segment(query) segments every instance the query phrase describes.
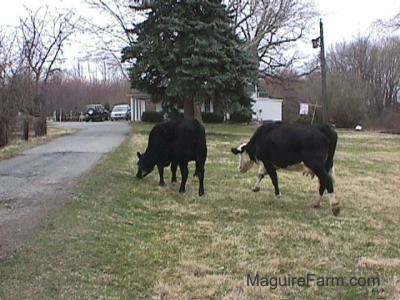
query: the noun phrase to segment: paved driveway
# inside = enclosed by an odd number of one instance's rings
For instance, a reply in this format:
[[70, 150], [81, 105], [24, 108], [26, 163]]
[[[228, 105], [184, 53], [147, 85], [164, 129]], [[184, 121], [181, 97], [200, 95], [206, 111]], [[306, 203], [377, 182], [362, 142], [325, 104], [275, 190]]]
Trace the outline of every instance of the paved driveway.
[[63, 137], [24, 152], [23, 155], [7, 160], [0, 161], [0, 251], [18, 246], [24, 240], [30, 237], [50, 209], [62, 206], [68, 198], [67, 190], [69, 186], [89, 172], [107, 153], [111, 152], [121, 144], [129, 133], [131, 128], [126, 122], [105, 122], [101, 123], [66, 123], [54, 125], [69, 128], [75, 128], [79, 130], [76, 134]]

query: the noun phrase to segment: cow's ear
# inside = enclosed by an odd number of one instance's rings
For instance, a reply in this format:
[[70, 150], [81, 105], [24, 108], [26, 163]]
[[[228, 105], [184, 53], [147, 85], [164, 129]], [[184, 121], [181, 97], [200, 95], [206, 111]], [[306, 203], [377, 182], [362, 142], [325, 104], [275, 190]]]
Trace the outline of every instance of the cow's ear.
[[236, 155], [240, 153], [242, 153], [236, 148], [231, 148], [231, 152], [235, 155]]
[[140, 160], [141, 157], [141, 153], [139, 152], [137, 152], [137, 156]]

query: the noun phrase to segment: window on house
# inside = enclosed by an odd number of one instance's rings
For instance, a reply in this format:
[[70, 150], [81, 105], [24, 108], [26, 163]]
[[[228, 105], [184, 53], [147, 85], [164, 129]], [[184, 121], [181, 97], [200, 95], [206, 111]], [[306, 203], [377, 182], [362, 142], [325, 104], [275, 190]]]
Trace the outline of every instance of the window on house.
[[207, 113], [211, 112], [211, 101], [210, 99], [206, 99], [204, 103], [204, 111]]

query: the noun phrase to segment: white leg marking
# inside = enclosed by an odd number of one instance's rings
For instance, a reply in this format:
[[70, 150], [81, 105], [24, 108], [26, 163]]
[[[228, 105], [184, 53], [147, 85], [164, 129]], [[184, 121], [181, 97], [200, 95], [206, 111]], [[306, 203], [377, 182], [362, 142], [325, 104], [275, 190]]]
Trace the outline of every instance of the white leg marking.
[[322, 200], [322, 196], [320, 196], [313, 204], [312, 206], [315, 208], [319, 208], [321, 205]]
[[332, 194], [328, 194], [329, 200], [329, 202], [331, 206], [335, 206], [339, 205], [339, 200], [336, 199], [335, 194], [336, 193], [330, 193]]
[[334, 179], [335, 171], [335, 167], [333, 165], [330, 171], [329, 172], [330, 177], [331, 176], [333, 182], [333, 184], [335, 180]]
[[262, 180], [263, 179], [265, 174], [267, 173], [263, 163], [262, 162], [258, 162], [259, 167], [258, 172], [258, 178], [256, 183], [253, 189], [254, 192], [258, 192], [260, 189], [260, 184]]

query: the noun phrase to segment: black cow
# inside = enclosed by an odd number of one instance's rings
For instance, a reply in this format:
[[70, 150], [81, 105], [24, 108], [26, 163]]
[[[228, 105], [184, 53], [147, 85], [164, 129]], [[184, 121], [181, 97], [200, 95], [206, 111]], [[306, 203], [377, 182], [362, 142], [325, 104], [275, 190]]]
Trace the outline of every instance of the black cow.
[[320, 186], [319, 191], [320, 197], [313, 207], [319, 207], [323, 193], [326, 189], [330, 196], [330, 202], [333, 214], [338, 215], [340, 211], [339, 202], [335, 199], [332, 174], [333, 170], [333, 160], [337, 142], [337, 134], [331, 126], [327, 125], [318, 125], [310, 126], [285, 124], [281, 122], [275, 122], [262, 125], [254, 133], [249, 142], [231, 150], [235, 155], [240, 154], [240, 161], [239, 168], [242, 173], [247, 172], [255, 162], [259, 164], [258, 179], [253, 191], [258, 192], [260, 189], [259, 185], [265, 174], [269, 174], [274, 187], [276, 196], [280, 196], [280, 192], [278, 184], [277, 169], [301, 169], [304, 173], [318, 176]]
[[199, 194], [201, 197], [204, 193], [204, 169], [207, 153], [206, 139], [204, 127], [196, 120], [173, 120], [160, 123], [154, 126], [149, 134], [148, 143], [146, 150], [143, 154], [137, 153], [139, 159], [138, 166], [137, 178], [143, 178], [151, 172], [157, 166], [160, 177], [159, 185], [164, 185], [164, 178], [163, 174], [164, 168], [171, 164], [172, 178], [172, 182], [176, 182], [176, 170], [179, 165], [181, 173], [181, 183], [179, 191], [181, 193], [185, 192], [185, 188], [188, 177], [188, 161], [195, 161], [196, 169], [194, 175], [199, 177]]

